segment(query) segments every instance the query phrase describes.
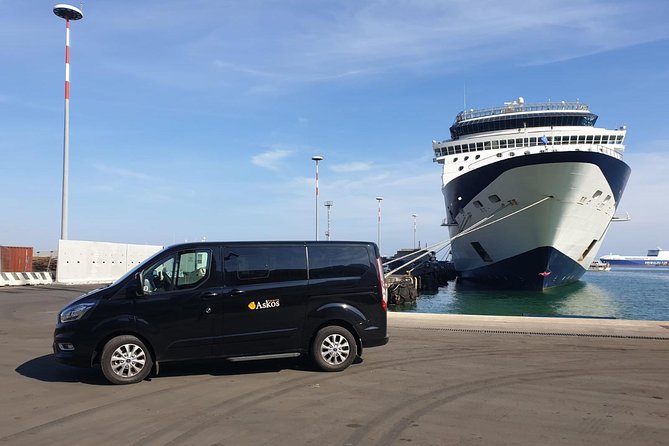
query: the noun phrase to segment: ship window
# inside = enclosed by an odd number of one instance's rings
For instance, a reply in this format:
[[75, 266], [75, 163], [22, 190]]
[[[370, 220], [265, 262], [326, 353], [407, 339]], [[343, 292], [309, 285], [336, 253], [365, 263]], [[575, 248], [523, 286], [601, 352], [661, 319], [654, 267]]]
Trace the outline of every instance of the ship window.
[[515, 154], [514, 152], [510, 152], [509, 155], [510, 156], [512, 157], [516, 155]]
[[476, 142], [476, 150], [483, 150], [483, 144], [482, 142], [478, 142], [477, 144]]
[[598, 190], [593, 194], [592, 198], [596, 198], [602, 195], [602, 191], [601, 190]]
[[530, 137], [530, 145], [533, 146], [537, 145], [537, 139], [536, 137], [532, 137], [531, 139]]
[[584, 143], [585, 141], [585, 137], [586, 136], [582, 135], [578, 137], [578, 143]]
[[471, 242], [471, 244], [474, 249], [484, 262], [492, 262], [491, 258], [484, 248], [483, 248], [479, 242]]
[[491, 203], [496, 203], [501, 201], [501, 200], [498, 195], [495, 194], [488, 196], [488, 198]]
[[612, 198], [611, 195], [607, 195], [603, 201], [605, 202], [611, 199]]
[[509, 148], [511, 148], [513, 145], [513, 140], [503, 140], [501, 141], [500, 142], [500, 148], [505, 149], [507, 148], [507, 143]]
[[623, 139], [623, 137], [621, 134], [619, 137], [618, 135], [616, 139], [618, 143], [622, 143]]
[[477, 161], [480, 157], [480, 155], [476, 155], [475, 159], [477, 159]]
[[600, 144], [601, 142], [601, 137], [600, 135], [596, 135], [594, 138], [593, 143], [596, 144]]
[[458, 161], [458, 157], [454, 157], [456, 158], [453, 158], [453, 162], [457, 162]]
[[448, 147], [448, 154], [451, 155], [455, 153], [454, 149], [452, 148], [454, 147]]
[[608, 137], [609, 139], [608, 135], [602, 135], [601, 140], [601, 144], [607, 144], [608, 142]]
[[460, 171], [462, 171], [464, 168], [464, 166], [461, 166], [457, 169]]
[[524, 147], [528, 147], [529, 145], [529, 138], [524, 138], [523, 148]]
[[469, 156], [465, 156], [464, 159], [466, 162], [469, 158]]
[[456, 154], [461, 153], [461, 151], [459, 147], [460, 146], [456, 146], [454, 152]]
[[492, 149], [494, 150], [499, 148], [499, 141], [495, 140], [496, 141], [492, 141]]
[[586, 143], [590, 144], [593, 143], [593, 137], [592, 135], [588, 135], [586, 139]]
[[482, 203], [478, 200], [475, 200], [473, 203], [473, 205], [477, 208], [481, 208], [483, 207]]
[[515, 140], [516, 143], [516, 147], [522, 147], [523, 141], [524, 140], [520, 139], [521, 138]]

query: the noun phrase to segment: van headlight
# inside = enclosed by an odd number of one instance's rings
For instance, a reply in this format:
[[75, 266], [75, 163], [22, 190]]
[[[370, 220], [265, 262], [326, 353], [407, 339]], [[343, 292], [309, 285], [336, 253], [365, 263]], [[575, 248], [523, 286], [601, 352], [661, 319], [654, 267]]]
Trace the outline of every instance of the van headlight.
[[95, 306], [95, 303], [88, 302], [90, 303], [82, 303], [73, 305], [62, 310], [59, 315], [59, 321], [62, 323], [74, 321], [81, 319], [85, 315]]

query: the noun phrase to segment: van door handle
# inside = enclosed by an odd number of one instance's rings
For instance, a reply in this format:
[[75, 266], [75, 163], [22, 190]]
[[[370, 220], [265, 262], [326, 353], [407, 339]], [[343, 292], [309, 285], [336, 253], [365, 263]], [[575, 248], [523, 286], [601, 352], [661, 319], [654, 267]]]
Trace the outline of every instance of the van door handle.
[[201, 298], [211, 298], [219, 296], [219, 293], [215, 292], [205, 292], [200, 295]]
[[226, 294], [231, 295], [239, 295], [244, 293], [244, 291], [239, 289], [233, 289]]

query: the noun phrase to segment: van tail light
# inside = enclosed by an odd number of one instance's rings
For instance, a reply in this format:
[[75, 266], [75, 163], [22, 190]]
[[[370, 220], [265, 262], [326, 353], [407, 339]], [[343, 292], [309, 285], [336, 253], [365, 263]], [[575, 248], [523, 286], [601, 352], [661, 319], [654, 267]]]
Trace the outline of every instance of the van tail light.
[[388, 294], [386, 289], [385, 284], [383, 273], [383, 269], [381, 260], [378, 256], [376, 260], [377, 264], [377, 271], [379, 279], [380, 290], [381, 304], [384, 310], [387, 311]]

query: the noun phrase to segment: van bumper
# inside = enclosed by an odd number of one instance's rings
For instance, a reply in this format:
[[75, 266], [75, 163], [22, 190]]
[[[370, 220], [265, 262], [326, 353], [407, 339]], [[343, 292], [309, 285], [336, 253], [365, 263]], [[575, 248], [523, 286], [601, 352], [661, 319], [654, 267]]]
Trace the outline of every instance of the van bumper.
[[363, 343], [363, 347], [367, 348], [370, 347], [374, 347], [386, 345], [389, 341], [389, 337], [387, 334], [386, 336], [382, 338], [368, 339], [364, 340]]
[[73, 332], [64, 330], [58, 326], [54, 333], [54, 339], [52, 347], [56, 361], [65, 364], [78, 367], [85, 367], [90, 368], [92, 365], [92, 359], [95, 347], [89, 339], [85, 339], [75, 336]]

